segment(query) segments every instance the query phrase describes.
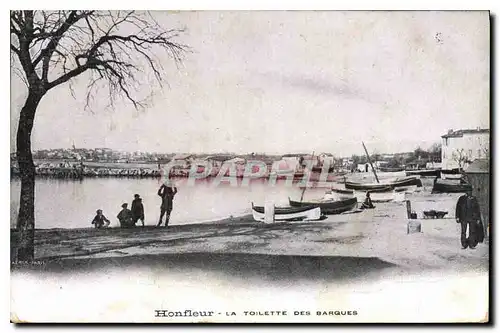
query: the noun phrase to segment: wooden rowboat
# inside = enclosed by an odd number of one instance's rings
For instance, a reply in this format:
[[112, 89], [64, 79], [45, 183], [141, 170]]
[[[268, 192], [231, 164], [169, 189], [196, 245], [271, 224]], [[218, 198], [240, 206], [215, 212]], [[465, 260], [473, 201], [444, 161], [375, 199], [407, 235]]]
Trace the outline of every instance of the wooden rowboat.
[[[308, 206], [303, 207], [274, 207], [274, 221], [309, 221], [322, 219], [321, 218], [322, 215], [320, 207]], [[252, 209], [253, 217], [255, 221], [263, 222], [265, 219], [265, 210], [263, 206], [254, 206], [252, 202]]]
[[[398, 191], [392, 190], [390, 191], [378, 192], [370, 191], [370, 197], [373, 203], [374, 202], [400, 202], [404, 201], [406, 197], [404, 191]], [[364, 191], [355, 191], [354, 196], [359, 200], [357, 201], [362, 202], [365, 200], [366, 196], [366, 192]]]
[[442, 179], [455, 180], [459, 180], [464, 177], [463, 176], [462, 174], [442, 174], [441, 177]]
[[441, 173], [444, 174], [460, 174], [461, 172], [459, 168], [455, 168], [453, 169], [441, 169]]
[[379, 171], [384, 172], [397, 172], [404, 171], [404, 168], [398, 167], [379, 167]]
[[397, 187], [403, 187], [416, 185], [418, 187], [422, 187], [422, 183], [421, 180], [415, 177], [405, 177], [407, 178], [402, 178], [391, 181], [380, 183], [361, 183], [349, 181], [345, 182], [345, 188], [348, 189], [363, 191], [386, 190], [389, 186], [389, 188], [393, 189]]
[[408, 170], [404, 173], [406, 173], [406, 176], [412, 176], [431, 177], [440, 177], [441, 175], [441, 170], [439, 169], [423, 169], [421, 170]]
[[295, 207], [316, 207], [320, 208], [322, 213], [329, 215], [338, 214], [354, 209], [357, 205], [357, 198], [353, 197], [355, 198], [350, 198], [336, 201], [332, 200], [320, 200], [310, 201], [304, 202], [294, 201], [289, 198], [290, 206]]
[[441, 179], [437, 178], [435, 182], [432, 191], [432, 193], [464, 193], [470, 191], [472, 191], [472, 186], [459, 180], [453, 180]]
[[340, 189], [332, 188], [331, 191], [335, 193], [346, 195], [352, 194], [351, 195], [355, 192], [353, 190], [349, 189]]

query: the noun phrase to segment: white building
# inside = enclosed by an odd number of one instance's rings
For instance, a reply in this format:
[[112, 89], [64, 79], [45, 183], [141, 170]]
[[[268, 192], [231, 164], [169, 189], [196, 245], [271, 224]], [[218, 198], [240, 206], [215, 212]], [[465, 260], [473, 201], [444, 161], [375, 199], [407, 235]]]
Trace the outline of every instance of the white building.
[[445, 169], [466, 168], [475, 159], [489, 158], [490, 130], [478, 128], [476, 129], [449, 130], [448, 133], [442, 136], [442, 168]]

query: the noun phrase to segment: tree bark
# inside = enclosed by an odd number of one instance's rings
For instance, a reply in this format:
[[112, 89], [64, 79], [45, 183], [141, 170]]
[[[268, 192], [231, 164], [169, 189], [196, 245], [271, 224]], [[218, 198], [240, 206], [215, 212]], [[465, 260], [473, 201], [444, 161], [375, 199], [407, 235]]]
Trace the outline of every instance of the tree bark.
[[17, 223], [17, 231], [19, 232], [20, 240], [17, 250], [17, 261], [33, 261], [34, 257], [34, 241], [35, 219], [34, 211], [35, 189], [35, 168], [32, 157], [31, 146], [31, 135], [34, 122], [35, 113], [43, 94], [34, 92], [31, 88], [23, 108], [21, 110], [17, 134], [17, 158], [19, 167], [21, 182], [20, 202], [19, 213]]

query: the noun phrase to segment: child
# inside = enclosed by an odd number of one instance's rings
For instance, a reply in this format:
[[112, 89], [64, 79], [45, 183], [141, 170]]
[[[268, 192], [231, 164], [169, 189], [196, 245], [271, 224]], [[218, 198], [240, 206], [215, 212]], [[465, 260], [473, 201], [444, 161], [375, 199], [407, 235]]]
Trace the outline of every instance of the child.
[[101, 228], [105, 228], [109, 226], [110, 222], [103, 214], [101, 209], [98, 209], [96, 212], [97, 215], [96, 215], [91, 223], [95, 225], [93, 226], [97, 229]]

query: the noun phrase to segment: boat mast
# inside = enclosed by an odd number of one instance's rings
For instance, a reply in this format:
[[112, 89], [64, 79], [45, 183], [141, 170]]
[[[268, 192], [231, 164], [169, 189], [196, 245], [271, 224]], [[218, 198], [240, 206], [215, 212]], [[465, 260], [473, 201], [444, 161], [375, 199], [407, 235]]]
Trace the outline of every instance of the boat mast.
[[[301, 203], [303, 200], [304, 194], [306, 190], [307, 186], [307, 183], [304, 187], [304, 188], [301, 195], [301, 201], [300, 199]], [[311, 162], [312, 163], [313, 163], [314, 155], [315, 152], [313, 151], [312, 153]], [[311, 170], [313, 166], [312, 165], [311, 163], [311, 166]]]
[[380, 183], [374, 167], [372, 163], [369, 155], [365, 145], [363, 141], [362, 144], [364, 149], [369, 163], [375, 176], [377, 183]]

